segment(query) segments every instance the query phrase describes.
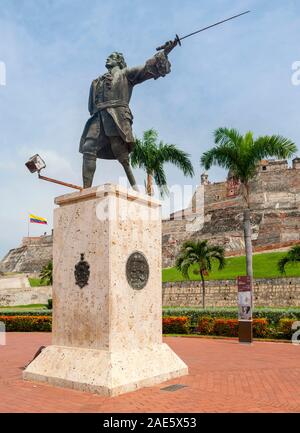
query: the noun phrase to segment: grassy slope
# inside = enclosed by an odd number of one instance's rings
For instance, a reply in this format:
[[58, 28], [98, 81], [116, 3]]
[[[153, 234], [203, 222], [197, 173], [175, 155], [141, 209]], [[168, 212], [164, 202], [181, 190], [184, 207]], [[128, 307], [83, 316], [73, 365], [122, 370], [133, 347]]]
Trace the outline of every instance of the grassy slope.
[[44, 280], [39, 279], [41, 278], [28, 278], [31, 288], [32, 287], [46, 286], [48, 285], [46, 281]]
[[[282, 277], [277, 268], [277, 261], [287, 253], [283, 252], [274, 252], [272, 253], [255, 254], [253, 257], [253, 262], [254, 278], [271, 278]], [[245, 267], [246, 265], [245, 256], [226, 258], [226, 265], [224, 269], [219, 271], [216, 263], [214, 263], [212, 272], [206, 279], [210, 280], [235, 279], [239, 275], [245, 275]], [[180, 281], [184, 280], [181, 273], [176, 268], [167, 268], [163, 270], [163, 282], [167, 282]], [[288, 265], [286, 268], [286, 277], [300, 277], [300, 265]], [[199, 275], [195, 274], [190, 270], [190, 280], [199, 280]]]

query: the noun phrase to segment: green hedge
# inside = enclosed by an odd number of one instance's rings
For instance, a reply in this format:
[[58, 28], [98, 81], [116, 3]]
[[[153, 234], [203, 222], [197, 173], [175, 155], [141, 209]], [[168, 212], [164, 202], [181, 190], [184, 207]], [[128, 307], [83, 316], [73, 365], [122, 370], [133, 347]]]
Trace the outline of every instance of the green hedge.
[[280, 320], [278, 328], [278, 338], [280, 338], [291, 339], [293, 334], [296, 330], [294, 329], [295, 330], [292, 329], [293, 319], [292, 319], [285, 318]]
[[[205, 335], [237, 336], [237, 309], [218, 309], [174, 308], [170, 309], [163, 309], [163, 332], [183, 334], [193, 333]], [[260, 309], [255, 312], [259, 313], [259, 317], [254, 318], [253, 325], [254, 337], [267, 338], [282, 338], [290, 340], [294, 331], [291, 327], [294, 321], [300, 319], [300, 313], [299, 309]], [[52, 322], [51, 311], [48, 310], [27, 312], [20, 311], [0, 312], [0, 322], [5, 322], [7, 332], [15, 331], [20, 332], [50, 332]]]
[[50, 316], [52, 315], [52, 311], [47, 309], [43, 310], [28, 310], [24, 309], [20, 310], [16, 309], [17, 310], [12, 310], [0, 309], [0, 315], [2, 316], [6, 315], [4, 316]]
[[[163, 316], [163, 334], [194, 334], [228, 337], [237, 337], [239, 325], [238, 319], [226, 318], [216, 318], [208, 316], [199, 317], [197, 326], [191, 326], [188, 316]], [[253, 320], [253, 337], [256, 338], [283, 339], [291, 340], [292, 336], [295, 331], [291, 328], [295, 320], [286, 318], [282, 319], [275, 325], [270, 324], [266, 318], [257, 318]]]
[[[207, 309], [187, 307], [164, 307], [163, 310], [163, 316], [185, 316], [189, 318], [192, 326], [196, 326], [200, 318], [202, 317], [237, 319], [238, 315], [238, 311], [237, 308], [207, 308]], [[278, 325], [280, 320], [288, 318], [289, 319], [300, 320], [300, 308], [260, 308], [254, 310], [253, 314], [253, 318], [263, 318], [267, 319], [270, 325]]]

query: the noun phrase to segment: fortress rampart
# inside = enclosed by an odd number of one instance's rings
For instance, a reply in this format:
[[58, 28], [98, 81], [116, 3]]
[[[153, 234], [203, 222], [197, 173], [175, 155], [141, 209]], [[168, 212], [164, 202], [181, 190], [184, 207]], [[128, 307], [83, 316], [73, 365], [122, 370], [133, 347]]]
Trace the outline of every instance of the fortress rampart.
[[[162, 230], [163, 238], [163, 267], [173, 266], [182, 242], [187, 239], [207, 239], [211, 242], [225, 246], [226, 255], [237, 255], [243, 253], [244, 245], [242, 224], [244, 201], [240, 185], [229, 176], [225, 182], [210, 183], [207, 174], [203, 173], [201, 177], [201, 183], [197, 189], [188, 208], [171, 214], [169, 219], [163, 220]], [[295, 158], [290, 168], [286, 160], [271, 160], [261, 161], [257, 173], [250, 186], [250, 193], [251, 217], [253, 234], [252, 238], [254, 251], [260, 251], [284, 248], [300, 242], [300, 158]], [[197, 194], [204, 194], [203, 209], [197, 208], [196, 203], [201, 203], [201, 200], [197, 199]]]

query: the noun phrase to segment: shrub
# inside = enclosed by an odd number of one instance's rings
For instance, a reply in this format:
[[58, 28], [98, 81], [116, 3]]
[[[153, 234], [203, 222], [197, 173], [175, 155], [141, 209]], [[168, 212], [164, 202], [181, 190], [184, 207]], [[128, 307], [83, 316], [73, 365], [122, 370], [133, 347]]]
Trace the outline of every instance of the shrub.
[[48, 299], [47, 307], [48, 309], [52, 309], [53, 305], [52, 299]]
[[257, 319], [253, 319], [253, 337], [262, 338], [267, 337], [271, 337], [273, 336], [271, 332], [270, 331], [268, 324], [268, 320], [265, 318], [261, 318]]
[[200, 317], [198, 321], [198, 325], [196, 329], [196, 333], [197, 332], [204, 335], [211, 335], [213, 332], [213, 330], [215, 319], [211, 317], [207, 316], [203, 317]]
[[215, 319], [214, 321], [213, 330], [213, 334], [215, 335], [233, 337], [237, 337], [238, 335], [238, 320], [236, 319]]
[[291, 339], [292, 338], [292, 334], [296, 331], [292, 329], [292, 325], [295, 321], [295, 320], [287, 318], [284, 318], [279, 321], [278, 332], [278, 337], [281, 338]]
[[12, 316], [6, 315], [4, 316], [0, 316], [0, 321], [5, 322], [5, 327], [7, 332], [33, 332], [31, 331], [47, 332], [51, 331], [52, 320], [51, 316], [30, 316], [20, 315]]
[[[163, 307], [163, 316], [184, 316], [189, 317], [191, 322], [192, 326], [197, 326], [198, 322], [201, 317], [224, 318], [232, 319], [236, 319], [238, 316], [238, 309], [234, 307], [223, 308], [219, 307], [213, 308], [208, 308], [204, 309], [195, 307]], [[278, 325], [281, 318], [290, 318], [296, 320], [300, 320], [300, 308], [292, 307], [290, 308], [258, 308], [254, 309], [253, 315], [253, 319], [266, 318], [271, 325]]]
[[261, 308], [253, 311], [253, 318], [266, 318], [271, 325], [278, 325], [281, 319], [284, 318], [290, 318], [296, 320], [300, 320], [300, 308], [292, 307], [294, 308]]
[[[233, 337], [238, 337], [238, 319], [234, 319], [220, 318], [215, 319], [210, 317], [203, 317], [199, 319], [198, 326], [196, 329], [197, 332], [203, 335], [215, 335]], [[261, 318], [263, 319], [253, 319], [253, 336], [257, 338], [262, 338], [270, 336], [267, 319]]]
[[163, 317], [163, 333], [166, 334], [185, 334], [189, 333], [190, 322], [188, 317], [183, 316], [179, 317], [169, 316], [171, 317]]
[[50, 316], [52, 315], [52, 311], [50, 310], [44, 309], [46, 310], [30, 310], [22, 309], [11, 310], [7, 310], [3, 308], [3, 309], [0, 310], [0, 315], [5, 316]]
[[42, 282], [44, 282], [48, 285], [52, 285], [53, 283], [53, 264], [51, 260], [42, 268], [39, 276]]

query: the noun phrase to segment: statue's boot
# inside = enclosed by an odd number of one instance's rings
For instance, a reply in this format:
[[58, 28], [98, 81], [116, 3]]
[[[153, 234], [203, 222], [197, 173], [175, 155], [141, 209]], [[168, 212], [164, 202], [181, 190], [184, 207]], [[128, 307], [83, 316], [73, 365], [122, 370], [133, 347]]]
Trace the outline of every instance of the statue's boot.
[[110, 138], [111, 148], [114, 155], [116, 159], [120, 162], [124, 169], [128, 180], [132, 188], [138, 192], [139, 192], [134, 176], [132, 172], [131, 167], [129, 161], [129, 154], [127, 144], [125, 147], [124, 144], [125, 144], [121, 138], [122, 137], [116, 136], [111, 136]]
[[139, 192], [138, 185], [137, 187], [136, 181], [132, 172], [129, 161], [130, 160], [126, 159], [122, 161], [120, 161], [124, 169], [127, 176], [129, 182], [131, 186], [135, 191]]
[[84, 188], [88, 188], [92, 186], [93, 179], [96, 168], [96, 157], [92, 155], [88, 154], [84, 154], [83, 157], [82, 175], [83, 177], [83, 186]]

